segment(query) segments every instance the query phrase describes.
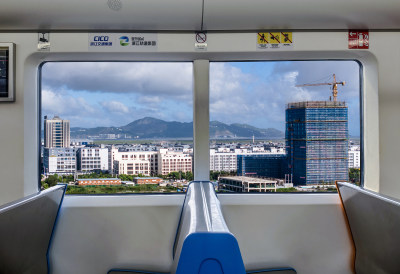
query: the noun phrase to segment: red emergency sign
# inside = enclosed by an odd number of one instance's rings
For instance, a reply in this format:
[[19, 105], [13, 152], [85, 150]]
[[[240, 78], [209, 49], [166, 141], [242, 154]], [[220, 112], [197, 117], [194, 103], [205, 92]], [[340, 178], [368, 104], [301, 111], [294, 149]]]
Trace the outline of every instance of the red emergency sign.
[[349, 30], [348, 35], [348, 48], [351, 49], [369, 49], [369, 31], [351, 30]]

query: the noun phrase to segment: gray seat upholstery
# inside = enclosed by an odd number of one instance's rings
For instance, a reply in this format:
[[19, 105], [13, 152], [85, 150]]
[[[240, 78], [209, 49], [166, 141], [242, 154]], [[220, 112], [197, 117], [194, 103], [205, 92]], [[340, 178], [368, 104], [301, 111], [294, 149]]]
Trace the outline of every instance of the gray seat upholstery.
[[66, 187], [65, 185], [59, 185], [49, 189], [2, 206], [0, 210], [0, 273], [38, 273], [42, 274], [48, 272], [47, 254], [51, 237], [56, 219]]
[[384, 273], [391, 274], [400, 273], [400, 201], [364, 189], [348, 183], [338, 183], [337, 185], [348, 220], [356, 251], [355, 258], [355, 267], [356, 273], [366, 273], [377, 274]]

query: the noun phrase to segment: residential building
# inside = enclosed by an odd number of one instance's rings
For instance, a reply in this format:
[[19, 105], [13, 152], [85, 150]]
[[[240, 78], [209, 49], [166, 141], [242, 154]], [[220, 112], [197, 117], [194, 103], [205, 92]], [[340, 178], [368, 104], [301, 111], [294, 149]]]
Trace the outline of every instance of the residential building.
[[215, 171], [225, 171], [229, 172], [236, 171], [237, 169], [237, 156], [238, 154], [234, 152], [216, 152], [215, 149], [210, 149], [210, 170]]
[[44, 174], [56, 174], [63, 175], [74, 174], [76, 171], [76, 152], [74, 148], [44, 148], [43, 153], [43, 158]]
[[63, 120], [59, 117], [55, 115], [53, 119], [48, 119], [47, 116], [44, 116], [44, 146], [47, 148], [70, 147], [70, 120]]
[[360, 168], [361, 164], [360, 151], [360, 147], [358, 146], [351, 146], [348, 152], [348, 167], [351, 168]]
[[288, 173], [292, 175], [294, 185], [299, 185], [329, 183], [333, 183], [336, 181], [348, 181], [348, 108], [345, 102], [319, 101], [304, 102], [288, 103], [286, 110], [286, 138], [287, 164]]
[[113, 172], [117, 174], [126, 174], [133, 175], [142, 174], [148, 176], [160, 174], [166, 175], [172, 172], [179, 171], [185, 172], [192, 171], [192, 156], [183, 152], [178, 152], [165, 148], [161, 148], [157, 151], [147, 151], [141, 150], [139, 151], [132, 147], [119, 147], [111, 146], [109, 149], [109, 159], [113, 164]]
[[109, 170], [108, 161], [108, 149], [99, 147], [86, 147], [77, 149], [77, 169], [82, 172], [89, 172], [100, 171], [104, 172]]
[[[118, 148], [112, 145], [109, 149], [109, 170], [118, 174], [129, 174], [122, 172], [128, 171], [128, 165], [123, 162], [129, 163], [129, 167], [130, 175], [136, 174], [142, 174], [148, 176], [158, 174], [158, 151], [141, 151], [131, 150], [126, 147], [122, 147]], [[141, 171], [137, 173], [135, 172], [132, 173], [132, 169], [134, 166], [134, 170]], [[115, 161], [119, 161], [117, 165], [115, 165]], [[125, 171], [121, 170], [124, 169]]]
[[120, 160], [114, 160], [114, 174], [138, 175], [140, 174], [146, 176], [150, 176], [150, 163], [148, 160], [132, 159], [124, 159]]
[[188, 154], [181, 153], [177, 152], [169, 151], [166, 149], [160, 149], [158, 153], [158, 173], [156, 174], [167, 175], [172, 172], [178, 171], [185, 172], [192, 172], [192, 157]]
[[276, 192], [277, 186], [277, 180], [270, 180], [258, 178], [243, 176], [236, 176], [234, 177], [219, 177], [218, 188], [220, 191], [233, 192]]

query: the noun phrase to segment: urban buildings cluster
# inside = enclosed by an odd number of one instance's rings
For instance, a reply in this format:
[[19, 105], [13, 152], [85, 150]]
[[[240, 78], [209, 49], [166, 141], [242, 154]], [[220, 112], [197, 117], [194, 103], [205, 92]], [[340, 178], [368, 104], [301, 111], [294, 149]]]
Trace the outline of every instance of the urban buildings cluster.
[[[225, 143], [210, 142], [210, 171], [237, 173], [238, 177], [221, 179], [220, 184], [227, 190], [232, 190], [250, 191], [254, 185], [258, 184], [258, 188], [267, 191], [276, 190], [276, 185], [272, 187], [271, 180], [279, 183], [282, 178], [285, 185], [310, 185], [348, 181], [348, 168], [360, 168], [360, 144], [350, 142], [348, 136], [348, 112], [347, 105], [343, 102], [319, 101], [290, 103], [286, 108], [286, 119], [285, 142], [276, 142], [268, 141], [244, 143], [237, 142]], [[149, 176], [164, 175], [178, 171], [185, 172], [192, 171], [193, 146], [162, 141], [156, 144], [94, 145], [92, 140], [70, 140], [70, 128], [69, 121], [55, 116], [52, 120], [45, 117], [44, 124], [43, 174], [67, 174], [100, 172], [106, 172], [114, 174], [139, 175]], [[249, 176], [268, 179], [267, 182], [248, 178]]]
[[182, 146], [170, 147], [163, 145], [156, 146], [152, 145], [116, 145], [105, 145], [95, 146], [89, 141], [80, 142], [75, 140], [71, 146], [70, 140], [69, 121], [60, 119], [56, 115], [53, 119], [49, 119], [45, 116], [44, 125], [43, 174], [67, 174], [101, 172], [108, 172], [113, 174], [140, 175], [149, 176], [158, 174], [165, 175], [176, 171], [187, 172], [192, 171], [192, 153], [194, 151], [187, 146]]

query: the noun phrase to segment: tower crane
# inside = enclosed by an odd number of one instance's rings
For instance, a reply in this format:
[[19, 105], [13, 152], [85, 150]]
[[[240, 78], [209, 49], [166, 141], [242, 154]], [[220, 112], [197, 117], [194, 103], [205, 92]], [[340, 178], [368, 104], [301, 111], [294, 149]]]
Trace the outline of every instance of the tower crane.
[[322, 83], [308, 84], [296, 85], [296, 87], [311, 86], [329, 85], [333, 86], [332, 87], [332, 89], [333, 101], [336, 102], [337, 100], [337, 95], [338, 93], [337, 86], [340, 85], [344, 86], [345, 85], [345, 81], [339, 82], [336, 81], [336, 77], [334, 73], [333, 75], [333, 82], [329, 83]]

